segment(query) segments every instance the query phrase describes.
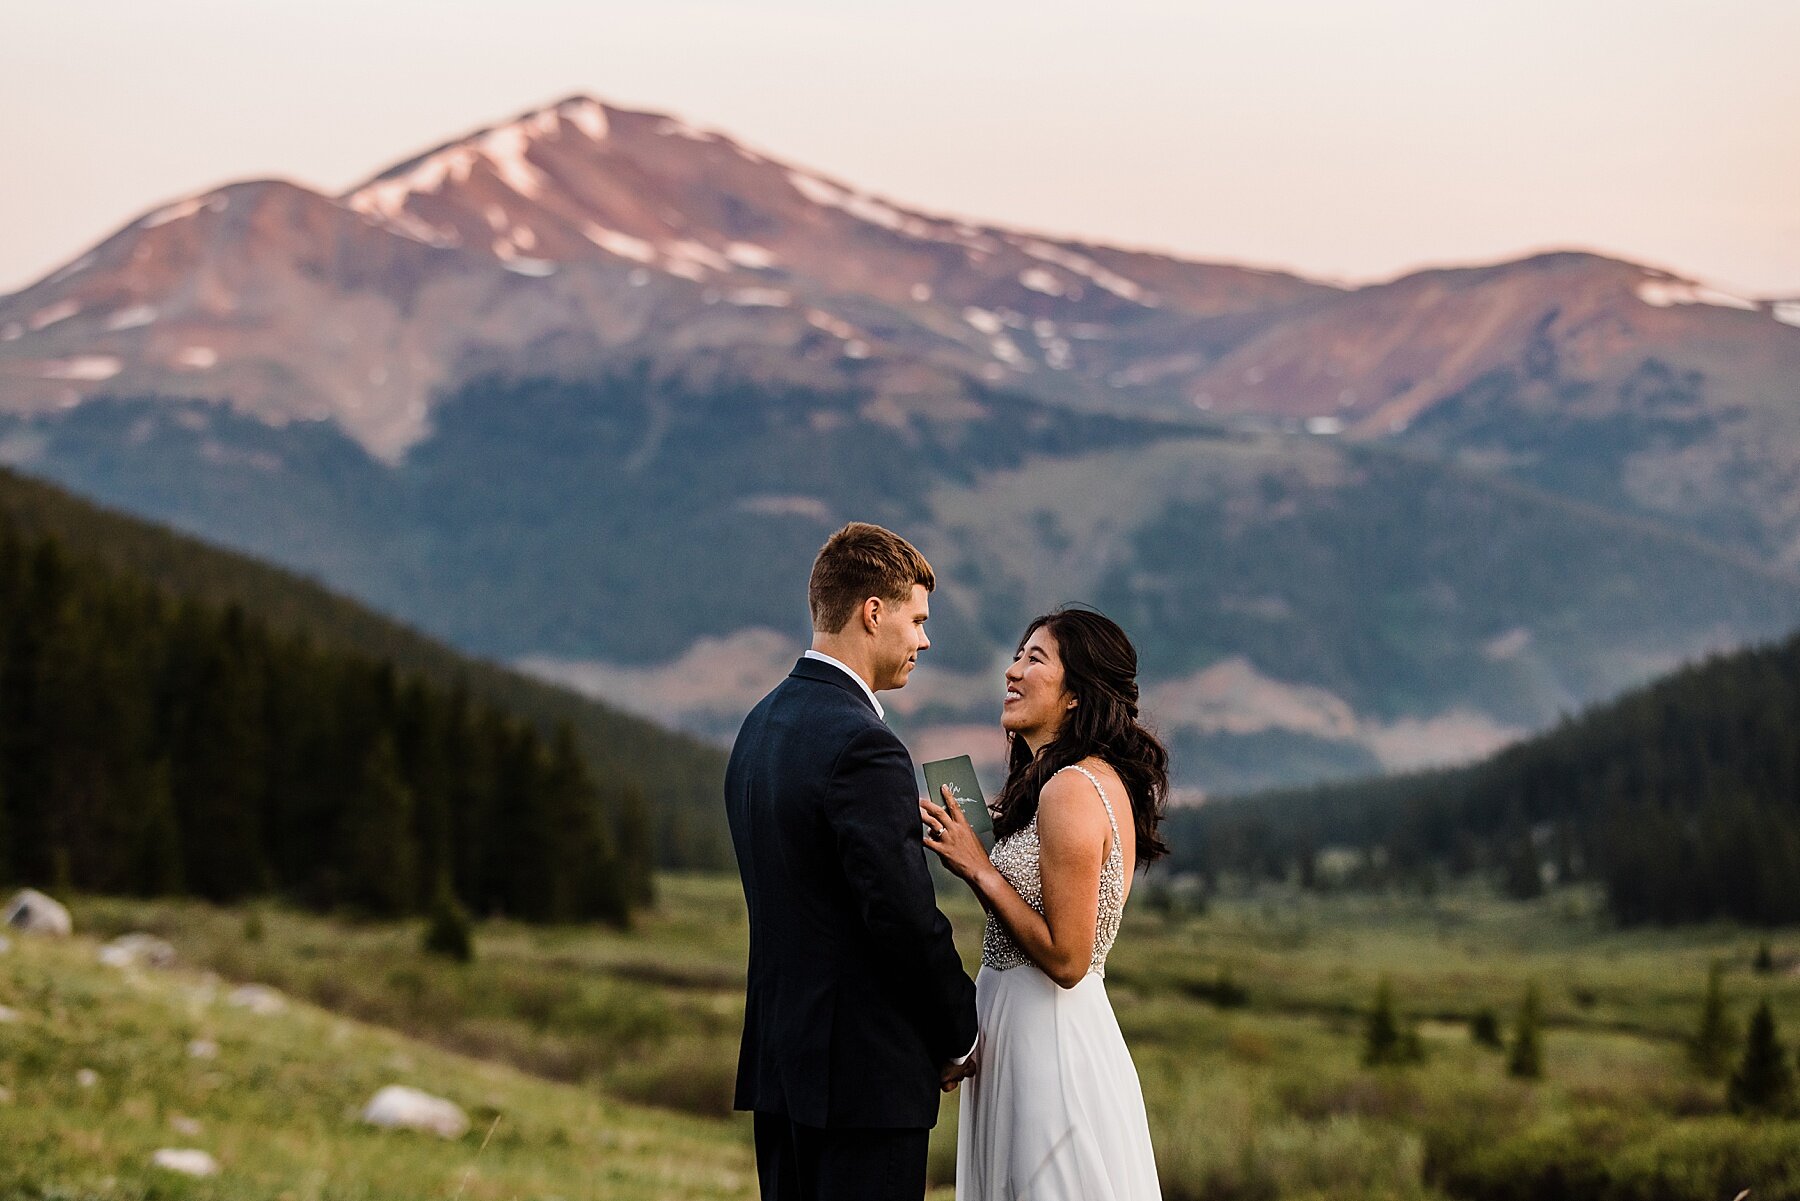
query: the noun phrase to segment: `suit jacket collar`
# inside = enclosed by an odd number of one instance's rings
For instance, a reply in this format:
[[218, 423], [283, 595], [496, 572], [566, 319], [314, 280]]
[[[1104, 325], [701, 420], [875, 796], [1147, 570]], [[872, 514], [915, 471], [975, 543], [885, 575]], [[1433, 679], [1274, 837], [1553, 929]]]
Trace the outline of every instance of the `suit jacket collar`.
[[840, 668], [820, 660], [802, 657], [797, 662], [789, 676], [807, 679], [836, 686], [852, 696], [860, 703], [879, 715], [866, 692]]

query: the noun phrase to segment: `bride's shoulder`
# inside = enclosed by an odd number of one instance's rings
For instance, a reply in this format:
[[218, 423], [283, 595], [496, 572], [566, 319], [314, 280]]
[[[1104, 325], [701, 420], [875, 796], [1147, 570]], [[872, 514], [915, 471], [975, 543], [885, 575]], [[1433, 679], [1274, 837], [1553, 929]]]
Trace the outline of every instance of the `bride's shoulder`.
[[1099, 759], [1091, 757], [1056, 771], [1043, 785], [1039, 800], [1039, 815], [1057, 820], [1091, 824], [1096, 817], [1102, 829], [1108, 824], [1097, 787], [1104, 788], [1114, 773]]

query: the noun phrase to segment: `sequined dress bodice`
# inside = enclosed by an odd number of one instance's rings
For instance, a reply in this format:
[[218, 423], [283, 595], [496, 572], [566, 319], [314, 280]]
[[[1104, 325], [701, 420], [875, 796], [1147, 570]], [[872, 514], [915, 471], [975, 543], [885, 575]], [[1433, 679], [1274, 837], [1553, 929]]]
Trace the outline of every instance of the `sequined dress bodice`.
[[[1110, 847], [1101, 871], [1095, 942], [1089, 972], [1104, 976], [1105, 960], [1115, 940], [1120, 925], [1125, 897], [1125, 869], [1116, 814], [1099, 780], [1091, 771], [1076, 764], [1058, 770], [1077, 770], [1093, 784], [1107, 812], [1112, 833]], [[1042, 881], [1036, 812], [1026, 826], [1005, 838], [995, 841], [989, 857], [997, 870], [1033, 909], [1043, 914]], [[1032, 962], [991, 912], [984, 925], [982, 964], [1001, 971]]]

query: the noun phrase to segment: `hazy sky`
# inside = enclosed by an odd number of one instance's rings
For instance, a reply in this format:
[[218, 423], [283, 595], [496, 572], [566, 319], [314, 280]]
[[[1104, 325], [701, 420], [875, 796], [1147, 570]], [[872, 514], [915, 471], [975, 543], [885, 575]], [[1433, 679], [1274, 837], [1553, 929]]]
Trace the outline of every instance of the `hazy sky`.
[[28, 283], [160, 201], [236, 179], [278, 175], [334, 192], [438, 142], [578, 90], [627, 107], [660, 108], [918, 208], [1340, 279], [1385, 278], [1421, 264], [1491, 260], [1551, 246], [1595, 247], [1756, 294], [1800, 294], [1800, 3], [1795, 0], [1231, 0], [1107, 0], [1076, 5], [1045, 0], [305, 0], [58, 0], [11, 4], [0, 46], [0, 292]]

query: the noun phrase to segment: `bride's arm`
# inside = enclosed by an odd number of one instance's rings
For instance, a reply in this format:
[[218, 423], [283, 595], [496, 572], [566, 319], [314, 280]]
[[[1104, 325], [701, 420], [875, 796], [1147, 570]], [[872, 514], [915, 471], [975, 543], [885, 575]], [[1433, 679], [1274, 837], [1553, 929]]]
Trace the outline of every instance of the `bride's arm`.
[[922, 817], [943, 831], [939, 837], [925, 841], [953, 873], [963, 878], [1033, 963], [1064, 988], [1071, 988], [1086, 976], [1092, 958], [1098, 912], [1098, 890], [1110, 827], [1100, 801], [1088, 781], [1072, 773], [1052, 777], [1040, 794], [1037, 822], [1044, 911], [1041, 915], [1026, 902], [993, 865], [957, 805], [922, 804]]

